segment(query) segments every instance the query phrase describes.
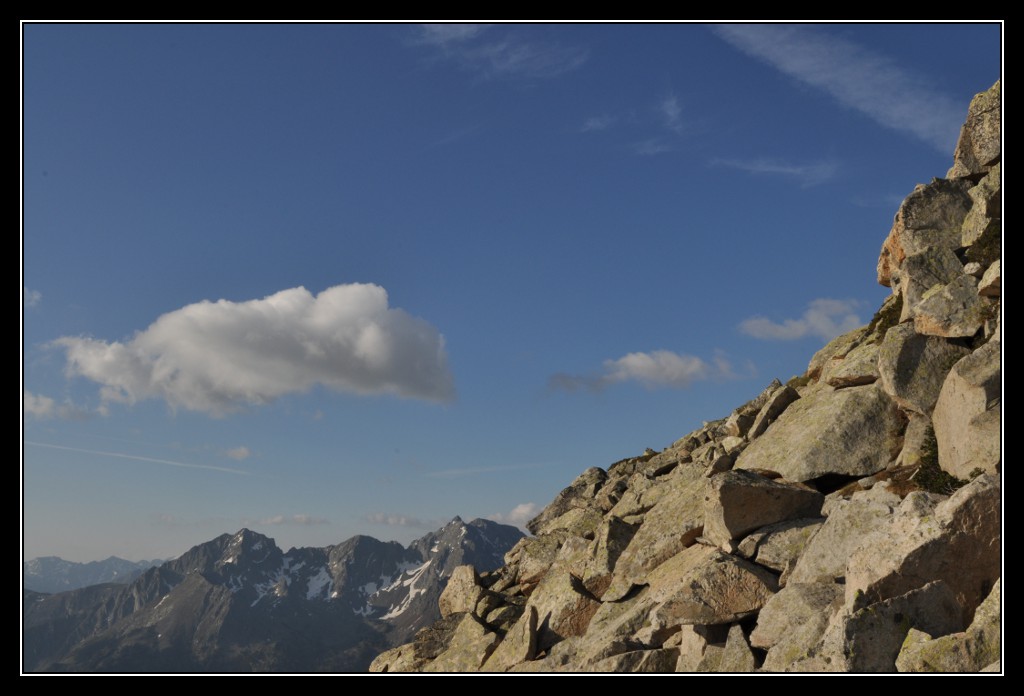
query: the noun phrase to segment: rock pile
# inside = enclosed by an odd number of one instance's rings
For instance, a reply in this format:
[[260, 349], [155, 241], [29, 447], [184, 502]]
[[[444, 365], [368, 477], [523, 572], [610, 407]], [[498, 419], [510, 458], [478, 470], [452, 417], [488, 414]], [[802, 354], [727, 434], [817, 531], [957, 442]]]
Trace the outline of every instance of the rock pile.
[[894, 290], [869, 324], [833, 340], [812, 358], [806, 374], [784, 385], [777, 381], [724, 419], [708, 423], [664, 450], [585, 471], [527, 526], [534, 535], [519, 541], [496, 572], [478, 574], [469, 565], [458, 570], [440, 600], [442, 620], [374, 660], [371, 671], [685, 671], [1000, 671], [1000, 255], [1001, 251], [1000, 84], [973, 99], [948, 176], [917, 187], [903, 202], [879, 256], [878, 281]]

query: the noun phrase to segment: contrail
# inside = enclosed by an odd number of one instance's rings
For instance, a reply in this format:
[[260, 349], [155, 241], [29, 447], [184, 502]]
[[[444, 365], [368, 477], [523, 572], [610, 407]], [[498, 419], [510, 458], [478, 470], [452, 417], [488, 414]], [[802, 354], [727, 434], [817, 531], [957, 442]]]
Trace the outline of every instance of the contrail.
[[251, 475], [250, 472], [233, 468], [210, 465], [195, 464], [117, 453], [84, 449], [30, 441], [25, 440], [24, 444], [89, 454], [100, 455], [161, 464], [185, 468], [204, 469], [242, 475]]

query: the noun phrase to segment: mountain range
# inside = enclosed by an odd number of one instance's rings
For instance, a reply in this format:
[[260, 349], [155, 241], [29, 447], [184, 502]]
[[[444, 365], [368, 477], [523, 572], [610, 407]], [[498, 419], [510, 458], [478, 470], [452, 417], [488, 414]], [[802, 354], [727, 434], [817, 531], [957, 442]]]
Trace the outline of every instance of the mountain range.
[[381, 651], [408, 639], [440, 616], [437, 602], [454, 569], [467, 563], [484, 570], [501, 566], [504, 555], [524, 534], [516, 528], [481, 519], [467, 523], [457, 518], [406, 546], [361, 535], [330, 547], [279, 549], [273, 539], [246, 529], [197, 545], [178, 558], [150, 568], [127, 584], [105, 583], [54, 594], [24, 590], [23, 666], [26, 671], [117, 672], [251, 672], [365, 671], [371, 659]]

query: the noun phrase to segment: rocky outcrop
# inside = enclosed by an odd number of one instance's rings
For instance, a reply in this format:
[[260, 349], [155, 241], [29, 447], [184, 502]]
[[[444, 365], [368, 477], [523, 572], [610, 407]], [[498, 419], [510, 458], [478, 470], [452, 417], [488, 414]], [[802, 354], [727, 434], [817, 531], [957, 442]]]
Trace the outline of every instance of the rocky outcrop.
[[810, 671], [998, 671], [1001, 548], [1000, 423], [1000, 95], [998, 85], [973, 101], [949, 176], [918, 187], [901, 205], [878, 259], [878, 280], [893, 291], [868, 325], [836, 338], [814, 355], [805, 374], [785, 385], [775, 380], [750, 401], [657, 451], [584, 472], [529, 524], [536, 537], [523, 540], [505, 556], [506, 566], [482, 577], [467, 568], [453, 575], [440, 628], [426, 629], [414, 642], [378, 657], [374, 670], [789, 672]]

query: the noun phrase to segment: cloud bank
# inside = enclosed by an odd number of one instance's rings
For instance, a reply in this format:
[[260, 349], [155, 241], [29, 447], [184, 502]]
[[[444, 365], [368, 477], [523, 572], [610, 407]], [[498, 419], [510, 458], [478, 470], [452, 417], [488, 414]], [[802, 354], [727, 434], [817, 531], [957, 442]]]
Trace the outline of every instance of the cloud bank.
[[275, 526], [284, 525], [295, 525], [302, 526], [325, 525], [330, 524], [330, 521], [324, 518], [303, 514], [296, 514], [294, 515], [277, 515], [259, 520], [258, 524]]
[[759, 316], [746, 319], [738, 326], [741, 332], [756, 338], [781, 341], [802, 339], [807, 336], [815, 336], [827, 341], [839, 335], [860, 327], [863, 323], [857, 315], [852, 312], [861, 304], [853, 300], [838, 300], [823, 298], [813, 300], [800, 319], [787, 319], [780, 322], [774, 322], [764, 317]]
[[317, 383], [337, 391], [362, 395], [389, 394], [445, 403], [454, 397], [453, 378], [448, 368], [443, 338], [435, 327], [396, 308], [389, 308], [386, 290], [370, 283], [333, 286], [315, 296], [302, 287], [284, 290], [262, 299], [238, 303], [225, 300], [199, 302], [164, 315], [126, 342], [113, 342], [81, 337], [63, 337], [53, 342], [66, 351], [68, 376], [83, 376], [100, 384], [103, 403], [131, 403], [159, 397], [172, 406], [219, 416], [252, 405], [267, 404], [286, 394], [306, 392]]
[[370, 523], [375, 524], [408, 528], [425, 529], [431, 529], [443, 525], [444, 521], [439, 522], [428, 520], [424, 520], [411, 516], [392, 513], [377, 512], [365, 515], [364, 520]]
[[885, 127], [907, 133], [946, 153], [953, 150], [963, 117], [962, 105], [932, 88], [923, 79], [893, 63], [889, 58], [848, 40], [810, 27], [776, 24], [741, 25], [731, 24], [716, 27], [718, 36], [747, 54], [798, 80], [826, 92], [843, 105], [858, 111]]
[[730, 364], [721, 356], [716, 356], [710, 363], [698, 357], [665, 350], [648, 352], [634, 352], [617, 359], [603, 361], [603, 373], [596, 375], [575, 375], [560, 373], [549, 378], [549, 388], [568, 391], [586, 390], [599, 391], [613, 384], [633, 381], [642, 384], [648, 388], [686, 388], [696, 381], [733, 376]]
[[25, 415], [37, 419], [59, 418], [66, 420], [84, 420], [90, 418], [93, 414], [68, 402], [59, 404], [53, 399], [47, 396], [35, 394], [27, 390], [23, 390], [23, 410]]

